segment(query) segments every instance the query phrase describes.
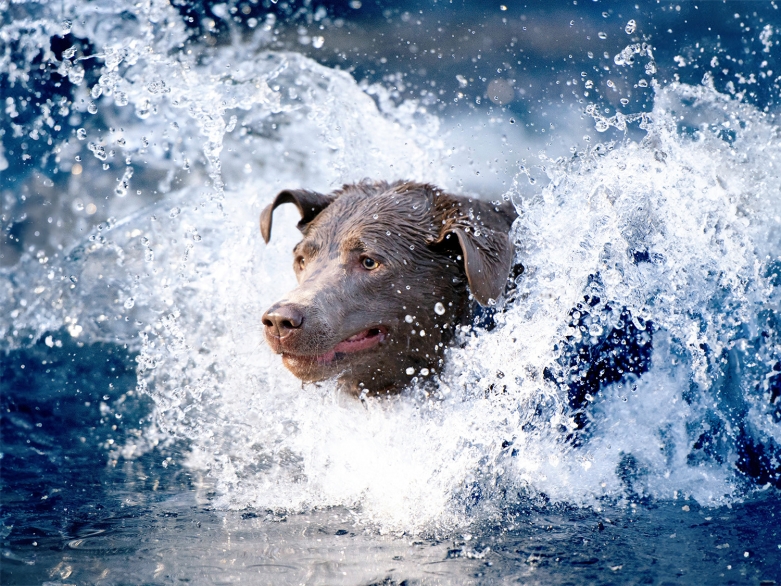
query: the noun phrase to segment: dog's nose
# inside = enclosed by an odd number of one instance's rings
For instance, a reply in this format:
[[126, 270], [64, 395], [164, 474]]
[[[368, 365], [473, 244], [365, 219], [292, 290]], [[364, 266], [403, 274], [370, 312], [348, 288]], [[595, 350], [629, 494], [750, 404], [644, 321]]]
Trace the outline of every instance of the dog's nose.
[[301, 327], [304, 320], [304, 316], [302, 311], [294, 305], [274, 305], [262, 317], [262, 323], [266, 327], [267, 333], [277, 338], [282, 339], [288, 336]]

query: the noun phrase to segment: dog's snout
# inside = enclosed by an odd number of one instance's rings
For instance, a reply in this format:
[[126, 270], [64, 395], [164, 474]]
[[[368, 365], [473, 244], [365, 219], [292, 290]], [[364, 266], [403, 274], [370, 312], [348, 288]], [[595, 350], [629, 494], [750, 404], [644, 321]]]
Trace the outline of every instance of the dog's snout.
[[262, 317], [262, 323], [266, 328], [268, 333], [275, 337], [282, 339], [288, 336], [302, 326], [304, 319], [304, 314], [297, 306], [284, 304], [282, 305], [276, 305], [269, 309]]

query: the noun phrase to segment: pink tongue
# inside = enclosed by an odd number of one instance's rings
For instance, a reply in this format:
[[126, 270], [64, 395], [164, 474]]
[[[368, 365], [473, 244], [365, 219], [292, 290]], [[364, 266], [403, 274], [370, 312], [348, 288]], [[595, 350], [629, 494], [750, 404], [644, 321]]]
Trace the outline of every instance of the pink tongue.
[[341, 342], [335, 346], [332, 352], [338, 352], [347, 353], [359, 351], [373, 346], [382, 339], [382, 333], [378, 332], [374, 335], [370, 335], [369, 330], [365, 330]]

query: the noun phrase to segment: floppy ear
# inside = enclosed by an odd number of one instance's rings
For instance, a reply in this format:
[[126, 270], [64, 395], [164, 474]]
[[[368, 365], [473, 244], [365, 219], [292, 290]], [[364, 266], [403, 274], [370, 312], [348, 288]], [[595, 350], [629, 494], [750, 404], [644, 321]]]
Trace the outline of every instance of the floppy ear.
[[273, 213], [276, 207], [285, 203], [294, 203], [297, 207], [301, 215], [301, 219], [297, 226], [301, 231], [309, 223], [336, 198], [306, 190], [284, 190], [277, 195], [272, 203], [263, 210], [260, 216], [260, 230], [265, 242], [268, 243], [270, 239]]
[[509, 276], [514, 254], [513, 245], [508, 235], [509, 228], [516, 216], [515, 209], [497, 208], [486, 202], [472, 202], [467, 206], [479, 210], [480, 221], [471, 218], [464, 213], [465, 202], [453, 199], [444, 207], [437, 201], [437, 207], [444, 212], [441, 232], [435, 243], [440, 243], [455, 236], [462, 252], [464, 268], [470, 289], [475, 298], [481, 306], [486, 307], [499, 298], [504, 291]]

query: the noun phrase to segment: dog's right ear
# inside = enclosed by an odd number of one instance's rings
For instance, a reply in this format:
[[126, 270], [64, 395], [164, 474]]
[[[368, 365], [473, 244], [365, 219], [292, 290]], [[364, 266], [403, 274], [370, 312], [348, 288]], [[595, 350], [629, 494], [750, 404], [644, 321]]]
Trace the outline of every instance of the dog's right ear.
[[262, 236], [265, 242], [268, 243], [270, 239], [273, 213], [277, 206], [287, 203], [294, 203], [297, 207], [301, 215], [301, 219], [297, 226], [299, 230], [303, 230], [309, 223], [335, 199], [333, 196], [325, 195], [316, 192], [305, 190], [284, 190], [277, 195], [272, 203], [263, 210], [260, 216], [260, 228]]
[[435, 193], [434, 200], [435, 218], [442, 223], [438, 237], [432, 239], [430, 243], [436, 245], [444, 242], [454, 235], [463, 257], [463, 266], [471, 292], [481, 306], [488, 307], [500, 297], [504, 291], [511, 268], [514, 254], [514, 245], [507, 233], [518, 214], [511, 204], [499, 206], [476, 200], [468, 200], [462, 197], [439, 193]]

